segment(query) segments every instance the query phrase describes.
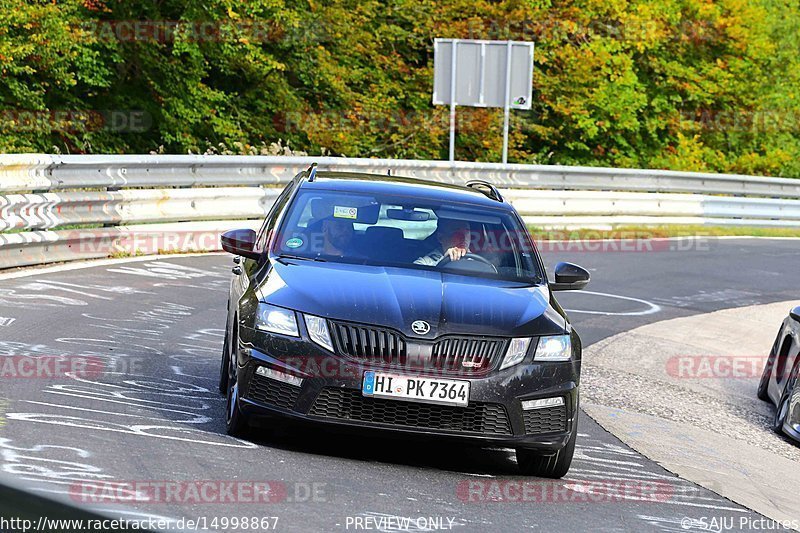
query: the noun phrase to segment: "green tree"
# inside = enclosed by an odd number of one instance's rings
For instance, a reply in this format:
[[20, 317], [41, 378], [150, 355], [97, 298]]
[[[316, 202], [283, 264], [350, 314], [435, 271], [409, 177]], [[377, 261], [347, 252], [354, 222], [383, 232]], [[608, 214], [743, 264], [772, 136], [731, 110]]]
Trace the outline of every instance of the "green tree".
[[[0, 0], [0, 147], [1, 151], [138, 152], [158, 151], [180, 153], [214, 150], [253, 153], [279, 139], [298, 150], [356, 157], [446, 158], [449, 109], [431, 104], [433, 39], [439, 37], [531, 40], [536, 42], [533, 111], [512, 113], [510, 159], [517, 162], [664, 168], [800, 176], [800, 58], [800, 7], [797, 0], [413, 0], [311, 0], [294, 4], [279, 0], [167, 0], [145, 3], [116, 0]], [[459, 108], [457, 152], [460, 159], [495, 161], [500, 159], [502, 110]]]

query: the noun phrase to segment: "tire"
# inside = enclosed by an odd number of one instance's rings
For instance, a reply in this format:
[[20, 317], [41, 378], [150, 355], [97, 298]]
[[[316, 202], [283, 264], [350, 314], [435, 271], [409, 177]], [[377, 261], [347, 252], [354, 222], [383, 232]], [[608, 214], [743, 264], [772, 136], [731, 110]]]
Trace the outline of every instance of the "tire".
[[566, 475], [570, 468], [574, 453], [577, 436], [577, 413], [570, 437], [564, 448], [555, 453], [548, 454], [544, 454], [530, 450], [520, 449], [516, 450], [517, 461], [520, 472], [524, 475], [555, 479], [559, 479]]
[[[235, 437], [245, 437], [249, 429], [248, 417], [240, 410], [237, 377], [237, 361], [230, 350], [228, 354], [226, 398], [226, 430], [229, 435]], [[231, 346], [235, 346], [237, 341], [234, 335]]]
[[757, 396], [761, 401], [770, 401], [768, 394], [768, 387], [772, 372], [777, 356], [778, 346], [771, 353], [767, 361], [758, 385]]
[[220, 394], [225, 395], [227, 394], [228, 384], [228, 378], [229, 352], [228, 332], [226, 328], [221, 359], [219, 385], [219, 390]]
[[792, 396], [792, 392], [797, 385], [798, 377], [798, 372], [800, 369], [800, 364], [795, 364], [795, 365], [788, 379], [785, 387], [777, 406], [775, 416], [773, 420], [772, 426], [772, 430], [779, 434], [783, 434], [783, 427], [788, 415], [790, 401]]

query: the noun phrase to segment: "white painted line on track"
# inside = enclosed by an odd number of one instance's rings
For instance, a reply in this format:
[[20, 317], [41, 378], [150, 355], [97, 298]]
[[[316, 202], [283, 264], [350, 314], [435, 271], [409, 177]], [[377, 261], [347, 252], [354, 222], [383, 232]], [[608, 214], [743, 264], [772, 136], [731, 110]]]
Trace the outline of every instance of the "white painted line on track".
[[[183, 442], [211, 446], [247, 449], [258, 449], [259, 445], [238, 439], [229, 438], [221, 442], [191, 438], [187, 435], [198, 434], [203, 437], [204, 431], [171, 426], [143, 425], [125, 426], [117, 424], [110, 426], [103, 426], [97, 421], [68, 416], [52, 417], [38, 413], [9, 413], [6, 419], [22, 422], [29, 422], [99, 431], [111, 432], [135, 436]], [[153, 433], [160, 430], [169, 431], [187, 436], [168, 435]]]
[[653, 314], [661, 311], [661, 307], [658, 305], [649, 301], [637, 298], [606, 293], [581, 290], [579, 291], [564, 291], [566, 292], [588, 294], [622, 300], [637, 302], [647, 306], [647, 309], [641, 311], [621, 312], [614, 312], [572, 309], [565, 309], [566, 312], [613, 316], [640, 316]]
[[181, 367], [177, 366], [170, 366], [170, 368], [177, 376], [194, 378], [199, 379], [203, 379], [212, 381], [216, 381], [216, 379], [208, 376], [200, 376], [188, 374], [184, 373]]
[[0, 273], [0, 281], [64, 272], [106, 266], [113, 266], [128, 263], [186, 258], [207, 256], [224, 255], [228, 254], [225, 252], [206, 252], [204, 253], [172, 254], [162, 255], [153, 255], [114, 259], [103, 259], [61, 264], [61, 265], [42, 267], [34, 266], [11, 272], [4, 273]]

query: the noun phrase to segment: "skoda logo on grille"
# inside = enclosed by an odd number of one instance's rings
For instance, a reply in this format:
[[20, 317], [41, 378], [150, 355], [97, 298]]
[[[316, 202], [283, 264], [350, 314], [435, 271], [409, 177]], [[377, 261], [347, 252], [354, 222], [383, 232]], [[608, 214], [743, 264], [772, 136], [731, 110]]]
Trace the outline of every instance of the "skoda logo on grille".
[[423, 335], [427, 334], [430, 330], [430, 325], [426, 322], [421, 320], [417, 320], [411, 324], [411, 328], [413, 332], [419, 335]]

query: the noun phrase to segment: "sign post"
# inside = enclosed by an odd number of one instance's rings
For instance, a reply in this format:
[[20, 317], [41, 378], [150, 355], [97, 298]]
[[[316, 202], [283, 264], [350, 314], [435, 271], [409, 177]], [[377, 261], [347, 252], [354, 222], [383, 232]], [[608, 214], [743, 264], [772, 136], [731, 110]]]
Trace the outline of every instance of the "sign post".
[[455, 143], [456, 121], [456, 86], [457, 64], [458, 40], [454, 40], [451, 55], [451, 71], [452, 75], [450, 77], [450, 129], [449, 152], [449, 159], [451, 162], [455, 160]]
[[456, 106], [504, 108], [503, 148], [503, 163], [507, 163], [510, 109], [531, 110], [534, 42], [445, 39], [434, 39], [434, 80], [433, 105], [450, 105], [450, 133], [449, 156], [451, 162], [455, 159]]

